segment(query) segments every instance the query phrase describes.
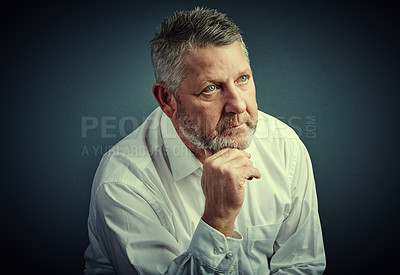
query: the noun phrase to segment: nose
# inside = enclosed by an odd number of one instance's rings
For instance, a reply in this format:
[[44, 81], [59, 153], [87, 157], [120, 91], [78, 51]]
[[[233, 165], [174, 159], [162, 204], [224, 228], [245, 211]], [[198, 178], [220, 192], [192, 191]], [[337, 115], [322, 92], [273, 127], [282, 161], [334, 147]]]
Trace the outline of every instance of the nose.
[[231, 113], [240, 114], [246, 111], [246, 104], [241, 93], [244, 93], [234, 85], [230, 86], [232, 87], [226, 87], [225, 92], [225, 102], [224, 111], [227, 113]]

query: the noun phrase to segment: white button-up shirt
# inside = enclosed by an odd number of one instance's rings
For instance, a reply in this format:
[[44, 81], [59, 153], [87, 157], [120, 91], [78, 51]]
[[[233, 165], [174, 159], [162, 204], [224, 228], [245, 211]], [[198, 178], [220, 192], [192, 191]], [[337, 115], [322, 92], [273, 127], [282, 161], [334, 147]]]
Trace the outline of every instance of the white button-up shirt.
[[245, 200], [235, 223], [234, 237], [226, 237], [202, 221], [205, 200], [201, 186], [202, 164], [183, 143], [177, 134], [169, 118], [158, 107], [140, 127], [122, 140], [103, 156], [93, 182], [88, 222], [90, 244], [85, 253], [86, 265], [85, 274], [268, 274], [321, 274], [325, 267], [325, 256], [318, 210], [315, 186], [311, 163], [307, 150], [294, 131], [278, 120], [260, 111], [258, 117], [258, 126], [251, 145], [246, 151], [252, 155], [251, 160], [263, 177], [245, 183]]

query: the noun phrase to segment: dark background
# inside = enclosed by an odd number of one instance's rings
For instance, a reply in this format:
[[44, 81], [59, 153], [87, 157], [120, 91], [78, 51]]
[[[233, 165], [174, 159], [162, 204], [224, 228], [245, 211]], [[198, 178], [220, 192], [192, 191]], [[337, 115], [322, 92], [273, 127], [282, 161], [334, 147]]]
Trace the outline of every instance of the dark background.
[[[2, 246], [2, 273], [81, 274], [84, 266], [83, 254], [88, 242], [86, 224], [92, 178], [102, 154], [112, 145], [138, 126], [157, 105], [150, 92], [154, 81], [149, 53], [149, 42], [161, 20], [177, 9], [189, 9], [197, 5], [212, 7], [227, 13], [241, 28], [248, 48], [255, 77], [260, 109], [281, 119], [295, 129], [309, 150], [314, 166], [328, 264], [326, 274], [364, 274], [371, 271], [380, 274], [394, 274], [398, 252], [398, 239], [399, 147], [398, 143], [399, 61], [399, 32], [397, 28], [399, 9], [389, 2], [364, 3], [332, 1], [234, 1], [216, 2], [184, 1], [172, 3], [168, 1], [95, 1], [44, 3], [34, 1], [29, 3], [1, 4], [1, 75], [2, 97], [1, 134], [3, 150], [1, 184]], [[98, 121], [98, 126], [87, 130], [81, 120]]]

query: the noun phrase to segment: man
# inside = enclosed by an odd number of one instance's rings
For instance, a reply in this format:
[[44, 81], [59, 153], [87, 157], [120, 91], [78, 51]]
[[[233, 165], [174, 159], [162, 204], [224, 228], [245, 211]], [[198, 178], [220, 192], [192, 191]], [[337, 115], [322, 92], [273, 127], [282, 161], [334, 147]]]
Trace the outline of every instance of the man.
[[313, 174], [310, 159], [304, 145], [289, 127], [257, 109], [254, 82], [247, 51], [237, 26], [226, 16], [214, 10], [197, 8], [187, 12], [178, 12], [172, 17], [164, 20], [151, 45], [152, 60], [156, 78], [153, 93], [160, 107], [156, 109], [140, 127], [120, 142], [104, 156], [94, 178], [88, 223], [90, 244], [85, 254], [87, 274], [321, 274], [326, 266]]

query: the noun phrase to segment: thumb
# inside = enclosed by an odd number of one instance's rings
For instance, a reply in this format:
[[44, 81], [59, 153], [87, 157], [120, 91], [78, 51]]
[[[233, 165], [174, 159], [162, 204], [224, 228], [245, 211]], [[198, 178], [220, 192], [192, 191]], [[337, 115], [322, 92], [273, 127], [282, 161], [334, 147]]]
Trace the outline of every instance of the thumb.
[[250, 170], [249, 168], [248, 174], [249, 172], [249, 177], [248, 175], [247, 180], [252, 180], [253, 178], [260, 179], [261, 177], [261, 175], [258, 169], [254, 167], [253, 166]]

